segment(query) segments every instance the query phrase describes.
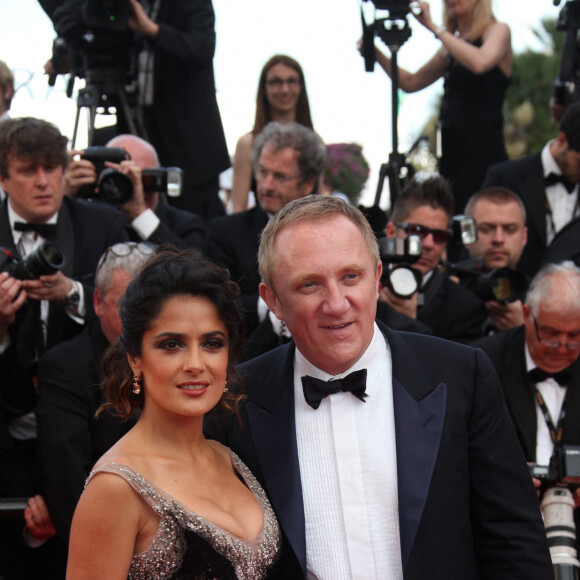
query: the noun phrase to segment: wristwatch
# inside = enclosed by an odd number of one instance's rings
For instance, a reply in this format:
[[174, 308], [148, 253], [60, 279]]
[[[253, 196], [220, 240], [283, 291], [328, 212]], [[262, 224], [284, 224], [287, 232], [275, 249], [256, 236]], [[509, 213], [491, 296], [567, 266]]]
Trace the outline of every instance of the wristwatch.
[[71, 288], [67, 294], [65, 298], [65, 305], [69, 307], [74, 307], [78, 306], [80, 300], [81, 292], [80, 288], [80, 284], [77, 280], [72, 280], [72, 284]]

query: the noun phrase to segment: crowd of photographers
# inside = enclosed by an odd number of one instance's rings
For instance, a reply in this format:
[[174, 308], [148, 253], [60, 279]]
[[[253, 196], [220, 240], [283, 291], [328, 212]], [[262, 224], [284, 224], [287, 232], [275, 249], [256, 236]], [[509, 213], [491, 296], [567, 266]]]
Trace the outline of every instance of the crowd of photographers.
[[[226, 211], [213, 205], [214, 177], [223, 169], [221, 145], [213, 148], [215, 174], [192, 183], [193, 163], [130, 133], [115, 136], [102, 147], [67, 151], [67, 140], [54, 125], [32, 118], [8, 118], [15, 81], [7, 66], [0, 60], [0, 184], [3, 191], [0, 220], [0, 498], [27, 498], [24, 517], [0, 518], [0, 578], [15, 578], [58, 577], [63, 571], [72, 512], [94, 460], [127, 429], [110, 417], [93, 418], [101, 402], [99, 358], [118, 334], [117, 305], [129, 281], [156, 246], [165, 243], [194, 249], [228, 268], [240, 286], [248, 324], [246, 358], [254, 357], [291, 339], [290, 333], [259, 298], [256, 256], [259, 236], [271, 216], [292, 200], [316, 193], [324, 165], [324, 145], [315, 132], [295, 123], [272, 123], [255, 139], [253, 157], [257, 203], [254, 209], [209, 220]], [[376, 317], [396, 329], [425, 333], [482, 348], [493, 362], [503, 387], [505, 399], [540, 496], [552, 502], [559, 485], [570, 493], [559, 503], [580, 506], [580, 468], [576, 459], [580, 443], [580, 253], [574, 234], [578, 224], [580, 169], [580, 103], [568, 106], [556, 136], [535, 156], [490, 167], [480, 191], [472, 194], [461, 216], [453, 216], [454, 200], [448, 181], [439, 175], [414, 176], [396, 199], [383, 230], [377, 233], [384, 269]], [[167, 202], [188, 196], [197, 188], [200, 215]], [[449, 264], [445, 255], [451, 244], [462, 247], [463, 259]], [[223, 135], [220, 122], [208, 130]], [[5, 513], [23, 513], [6, 503]], [[162, 23], [155, 34], [169, 34]], [[145, 17], [138, 24], [147, 36]]]

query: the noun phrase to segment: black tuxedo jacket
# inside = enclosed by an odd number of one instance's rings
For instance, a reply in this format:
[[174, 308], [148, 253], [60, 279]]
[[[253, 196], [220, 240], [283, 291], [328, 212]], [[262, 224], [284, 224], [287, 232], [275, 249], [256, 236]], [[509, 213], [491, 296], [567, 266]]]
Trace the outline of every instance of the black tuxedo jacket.
[[78, 336], [71, 340], [63, 342], [46, 352], [39, 362], [39, 381], [38, 402], [35, 410], [38, 421], [38, 451], [43, 473], [43, 494], [48, 506], [52, 520], [61, 538], [68, 542], [73, 514], [92, 466], [115, 442], [127, 432], [134, 422], [124, 422], [105, 411], [96, 418], [95, 413], [106, 397], [100, 386], [102, 378], [101, 369], [101, 359], [108, 345], [97, 320], [92, 320]]
[[[94, 274], [99, 260], [108, 247], [120, 241], [126, 241], [128, 237], [124, 227], [124, 217], [119, 211], [105, 204], [75, 199], [65, 196], [58, 215], [56, 239], [55, 241], [64, 253], [65, 262], [63, 272], [67, 276], [83, 283], [87, 318], [92, 315], [92, 298]], [[18, 312], [15, 321], [9, 328], [11, 343], [9, 347], [0, 357], [0, 390], [2, 394], [3, 403], [9, 407], [20, 411], [31, 410], [34, 396], [26, 377], [34, 361], [34, 348], [26, 348], [22, 346], [31, 343], [24, 338], [31, 317], [32, 301], [28, 301]], [[76, 334], [83, 328], [67, 315], [64, 306], [52, 302], [49, 307], [46, 343], [46, 349]], [[8, 218], [7, 199], [0, 208], [0, 246], [6, 247], [18, 256]]]
[[[205, 237], [205, 230], [202, 219], [197, 215], [192, 213], [169, 205], [160, 201], [157, 206], [155, 213], [161, 222], [146, 241], [159, 245], [164, 243], [168, 243], [178, 247], [192, 249], [201, 252], [203, 251]], [[132, 241], [138, 242], [143, 241], [132, 227], [127, 226], [128, 235]]]
[[260, 278], [257, 258], [260, 234], [268, 222], [268, 216], [259, 205], [251, 209], [230, 215], [214, 218], [207, 226], [205, 252], [206, 256], [229, 270], [232, 280], [238, 282], [242, 295], [257, 295]]
[[543, 259], [543, 264], [558, 263], [567, 260], [572, 260], [576, 265], [580, 267], [580, 217], [576, 217], [563, 227], [556, 235], [544, 254]]
[[183, 194], [188, 195], [189, 186], [206, 182], [230, 166], [230, 161], [216, 97], [213, 63], [215, 47], [214, 13], [211, 0], [162, 0], [156, 21], [159, 25], [159, 33], [153, 44], [155, 63], [154, 104], [144, 110], [150, 139], [157, 151], [162, 164], [181, 167], [184, 171], [185, 185]]
[[[384, 386], [393, 389], [396, 438], [399, 514], [402, 560], [405, 580], [444, 579], [552, 579], [553, 575], [537, 500], [525, 462], [502, 398], [499, 383], [489, 360], [479, 351], [428, 336], [392, 331], [380, 324], [390, 347], [393, 367], [393, 382]], [[305, 524], [299, 462], [296, 442], [293, 374], [294, 344], [290, 343], [240, 366], [239, 371], [245, 381], [247, 398], [242, 414], [242, 428], [234, 418], [229, 424], [213, 425], [208, 431], [233, 449], [251, 469], [265, 489], [281, 524], [285, 541], [277, 578], [304, 578], [306, 574]]]
[[[473, 344], [485, 351], [492, 361], [497, 372], [502, 386], [506, 402], [514, 423], [518, 437], [527, 461], [534, 462], [536, 458], [537, 417], [535, 391], [527, 376], [525, 356], [525, 326], [520, 326], [477, 341]], [[580, 361], [578, 360], [572, 365], [573, 377], [567, 392], [567, 403], [565, 423], [563, 427], [562, 440], [563, 444], [574, 445], [580, 445]]]
[[487, 311], [481, 300], [468, 290], [452, 281], [437, 269], [433, 273], [432, 277], [425, 286], [423, 293], [425, 304], [418, 309], [417, 320], [429, 327], [435, 336], [463, 343], [467, 343], [479, 338], [482, 334], [484, 323], [487, 317]]
[[519, 195], [525, 205], [527, 217], [528, 238], [517, 268], [532, 278], [541, 265], [543, 255], [547, 245], [546, 218], [546, 196], [543, 181], [543, 168], [541, 160], [541, 153], [524, 158], [492, 165], [488, 170], [482, 188], [496, 185], [506, 187]]
[[218, 217], [211, 220], [207, 226], [206, 233], [205, 256], [228, 269], [232, 280], [236, 281], [240, 285], [241, 299], [241, 305], [246, 314], [246, 324], [248, 334], [258, 325], [257, 306], [259, 295], [258, 288], [261, 280], [257, 258], [260, 234], [268, 222], [268, 216], [258, 205], [251, 209], [230, 215]]

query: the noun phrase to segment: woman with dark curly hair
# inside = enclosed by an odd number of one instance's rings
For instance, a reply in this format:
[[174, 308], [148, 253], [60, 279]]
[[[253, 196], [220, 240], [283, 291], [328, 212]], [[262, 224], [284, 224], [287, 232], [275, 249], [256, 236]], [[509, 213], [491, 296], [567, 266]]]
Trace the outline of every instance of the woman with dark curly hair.
[[279, 526], [265, 494], [245, 465], [229, 449], [203, 436], [203, 417], [217, 406], [236, 413], [241, 397], [230, 393], [226, 384], [234, 379], [233, 366], [241, 349], [243, 326], [236, 302], [237, 286], [229, 280], [227, 272], [189, 251], [161, 250], [147, 262], [139, 275], [130, 283], [120, 308], [122, 332], [119, 342], [108, 351], [103, 364], [109, 408], [127, 419], [138, 409], [142, 412], [135, 426], [100, 459], [89, 477], [72, 522], [67, 579], [116, 578], [262, 578], [276, 559], [280, 543]]
[[284, 122], [296, 122], [309, 128], [313, 128], [303, 69], [296, 60], [286, 55], [278, 54], [271, 57], [264, 65], [260, 75], [256, 100], [256, 110], [253, 130], [239, 138], [234, 155], [233, 168], [232, 203], [234, 212], [242, 211], [247, 208], [249, 192], [252, 188], [253, 166], [252, 156], [254, 139], [270, 121]]

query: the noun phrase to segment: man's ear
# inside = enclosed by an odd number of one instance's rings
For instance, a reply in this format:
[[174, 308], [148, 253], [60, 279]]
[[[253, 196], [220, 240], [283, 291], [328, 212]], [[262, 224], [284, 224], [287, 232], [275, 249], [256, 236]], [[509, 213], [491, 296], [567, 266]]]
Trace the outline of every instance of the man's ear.
[[522, 307], [524, 321], [528, 320], [531, 316], [531, 310], [529, 305], [527, 304], [523, 304]]
[[102, 314], [102, 296], [100, 290], [96, 287], [93, 294], [93, 305], [95, 313], [99, 318]]
[[396, 225], [392, 222], [389, 221], [386, 226], [386, 236], [389, 237], [396, 237], [397, 229]]
[[282, 320], [281, 308], [278, 300], [273, 290], [271, 289], [265, 284], [262, 281], [259, 286], [259, 292], [261, 297], [267, 305], [270, 311], [273, 312], [276, 317]]

